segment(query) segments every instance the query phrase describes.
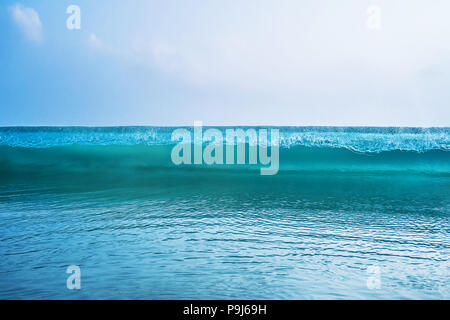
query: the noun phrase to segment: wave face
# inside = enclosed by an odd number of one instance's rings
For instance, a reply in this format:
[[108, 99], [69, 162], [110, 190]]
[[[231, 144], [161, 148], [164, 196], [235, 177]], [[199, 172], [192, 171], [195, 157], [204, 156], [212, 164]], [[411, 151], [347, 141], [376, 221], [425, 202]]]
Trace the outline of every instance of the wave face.
[[[354, 172], [401, 172], [439, 174], [450, 174], [450, 128], [390, 128], [368, 127], [280, 127], [280, 172], [303, 171]], [[174, 168], [170, 158], [171, 148], [178, 142], [171, 140], [172, 132], [178, 128], [172, 127], [13, 127], [0, 129], [0, 172], [22, 172], [51, 170], [60, 172], [105, 171], [118, 173], [125, 170], [164, 168]], [[189, 169], [211, 167], [216, 169], [243, 170], [259, 169], [260, 165], [206, 166], [192, 166]], [[219, 127], [224, 137], [226, 129], [249, 129], [246, 127]], [[246, 140], [246, 152], [248, 157], [248, 145], [253, 145], [258, 142]], [[193, 128], [183, 127], [191, 132]], [[203, 132], [210, 128], [204, 127]]]

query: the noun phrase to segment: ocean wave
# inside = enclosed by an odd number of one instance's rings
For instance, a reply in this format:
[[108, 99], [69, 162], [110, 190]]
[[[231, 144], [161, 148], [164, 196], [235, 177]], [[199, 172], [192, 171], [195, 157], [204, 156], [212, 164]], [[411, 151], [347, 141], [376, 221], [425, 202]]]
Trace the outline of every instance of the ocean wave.
[[[337, 148], [344, 148], [352, 151], [364, 153], [377, 153], [396, 150], [403, 151], [427, 152], [433, 150], [450, 150], [450, 128], [381, 127], [218, 127], [225, 137], [227, 129], [241, 129], [245, 130], [252, 129], [270, 129], [279, 129], [280, 135], [280, 146], [285, 149], [295, 146]], [[178, 142], [171, 139], [172, 132], [179, 128], [183, 128], [193, 132], [192, 127], [3, 127], [0, 131], [0, 145], [13, 147], [36, 148], [43, 148], [72, 145], [172, 145]], [[246, 140], [250, 145], [258, 142]], [[204, 126], [203, 132], [211, 128]]]

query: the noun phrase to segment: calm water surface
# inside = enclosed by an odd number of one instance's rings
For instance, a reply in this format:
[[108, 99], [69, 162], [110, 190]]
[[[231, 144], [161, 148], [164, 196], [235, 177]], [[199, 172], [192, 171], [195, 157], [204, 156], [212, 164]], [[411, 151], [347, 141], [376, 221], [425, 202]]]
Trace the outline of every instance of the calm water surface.
[[[449, 298], [450, 206], [450, 177], [427, 175], [284, 173], [271, 177], [262, 177], [252, 172], [236, 174], [197, 170], [156, 170], [118, 177], [91, 175], [56, 175], [52, 177], [3, 176], [0, 191], [0, 298], [37, 299], [339, 299], [347, 298], [366, 299], [434, 299]], [[79, 292], [66, 289], [66, 268], [70, 265], [80, 265], [83, 285]], [[371, 289], [367, 287], [369, 266], [380, 267], [381, 289]]]

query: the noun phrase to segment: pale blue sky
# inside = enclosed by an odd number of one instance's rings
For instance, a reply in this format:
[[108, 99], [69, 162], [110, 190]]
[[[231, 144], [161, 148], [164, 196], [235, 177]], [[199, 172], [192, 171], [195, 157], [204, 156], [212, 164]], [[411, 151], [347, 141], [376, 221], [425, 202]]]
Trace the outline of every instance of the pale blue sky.
[[[206, 125], [365, 125], [388, 126], [450, 126], [450, 2], [446, 0], [290, 0], [282, 1], [253, 0], [153, 1], [60, 0], [6, 1], [0, 3], [0, 125], [191, 125], [194, 120], [201, 120]], [[66, 9], [71, 3], [81, 7], [81, 30], [67, 30], [66, 25]], [[375, 30], [367, 27], [367, 7], [374, 4], [381, 9], [381, 29]]]

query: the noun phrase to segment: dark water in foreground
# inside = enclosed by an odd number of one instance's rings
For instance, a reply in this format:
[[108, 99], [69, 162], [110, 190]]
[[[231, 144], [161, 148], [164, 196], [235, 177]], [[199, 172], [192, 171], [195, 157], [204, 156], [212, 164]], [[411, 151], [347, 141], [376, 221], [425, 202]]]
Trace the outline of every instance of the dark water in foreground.
[[[5, 145], [0, 147], [0, 298], [35, 299], [338, 299], [346, 298], [391, 299], [450, 299], [449, 255], [450, 251], [450, 154], [443, 150], [430, 150], [423, 153], [390, 151], [370, 155], [357, 153], [344, 149], [319, 149], [298, 146], [280, 151], [280, 172], [274, 176], [259, 176], [259, 170], [166, 166], [169, 147], [131, 146], [60, 146], [34, 148]], [[81, 290], [73, 291], [66, 289], [66, 267], [77, 264], [81, 269]], [[369, 267], [380, 268], [380, 289], [370, 289], [367, 285]]]

